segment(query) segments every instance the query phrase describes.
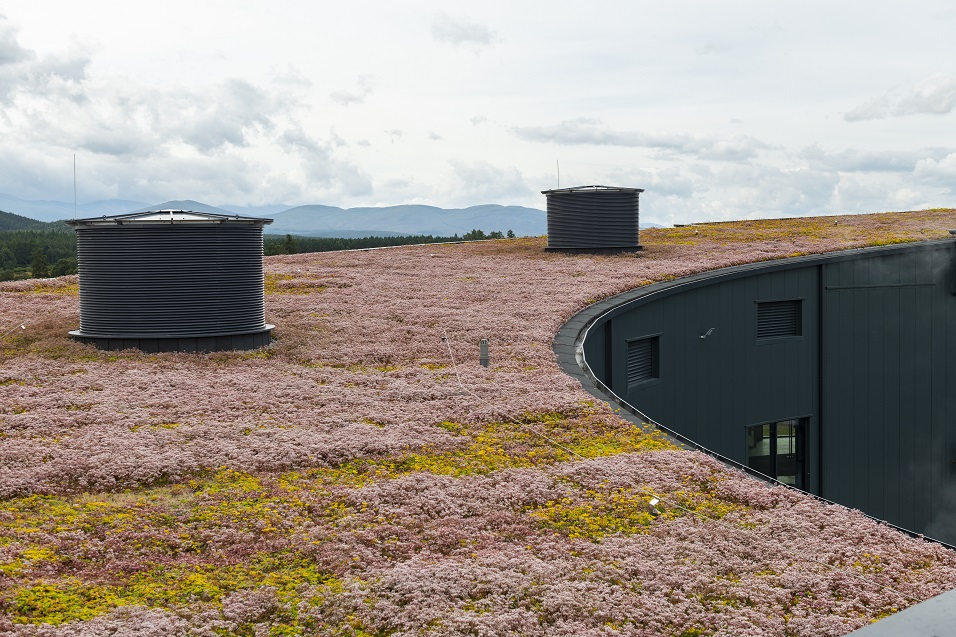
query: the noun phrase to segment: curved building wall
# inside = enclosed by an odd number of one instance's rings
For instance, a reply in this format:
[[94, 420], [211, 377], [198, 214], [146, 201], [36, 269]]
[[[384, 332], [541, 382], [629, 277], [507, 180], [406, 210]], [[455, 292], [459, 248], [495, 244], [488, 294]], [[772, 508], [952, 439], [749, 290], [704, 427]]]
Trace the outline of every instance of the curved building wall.
[[[794, 485], [902, 527], [948, 542], [956, 542], [956, 242], [930, 242], [818, 256], [733, 268], [647, 288], [598, 317], [589, 328], [582, 347], [590, 372], [613, 392], [649, 418], [708, 449]], [[769, 461], [762, 450], [772, 445], [776, 454]]]

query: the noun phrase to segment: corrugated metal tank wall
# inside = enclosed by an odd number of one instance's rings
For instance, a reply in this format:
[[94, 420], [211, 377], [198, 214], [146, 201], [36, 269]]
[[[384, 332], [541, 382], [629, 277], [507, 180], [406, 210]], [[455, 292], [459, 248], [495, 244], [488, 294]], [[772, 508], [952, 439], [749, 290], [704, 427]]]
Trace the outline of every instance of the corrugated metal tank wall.
[[78, 270], [80, 281], [80, 331], [84, 336], [143, 337], [211, 336], [265, 330], [262, 257], [263, 243], [261, 227], [219, 225], [198, 227], [179, 225], [161, 227], [97, 227], [77, 229]]
[[616, 251], [639, 250], [639, 196], [641, 189], [594, 186], [587, 186], [560, 190], [543, 191], [547, 198], [547, 213], [548, 251]]
[[71, 222], [76, 230], [80, 295], [80, 329], [71, 335], [109, 350], [135, 346], [149, 351], [186, 351], [232, 349], [251, 349], [268, 343], [271, 326], [265, 323], [262, 223], [198, 222], [194, 219], [184, 223], [145, 223]]

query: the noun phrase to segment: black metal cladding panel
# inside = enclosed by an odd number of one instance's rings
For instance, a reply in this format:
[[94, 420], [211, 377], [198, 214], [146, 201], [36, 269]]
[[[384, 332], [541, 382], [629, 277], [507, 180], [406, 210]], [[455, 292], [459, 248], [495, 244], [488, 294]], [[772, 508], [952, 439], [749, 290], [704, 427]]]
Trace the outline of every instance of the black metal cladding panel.
[[627, 383], [631, 385], [655, 378], [655, 348], [656, 337], [628, 341], [627, 346]]
[[264, 283], [262, 264], [263, 247], [261, 227], [217, 224], [200, 226], [167, 224], [148, 226], [115, 226], [76, 228], [80, 298], [80, 333], [85, 336], [142, 337], [211, 336], [265, 330]]
[[801, 335], [801, 305], [800, 300], [783, 300], [785, 301], [757, 302], [757, 338], [770, 338]]
[[547, 227], [549, 248], [582, 248], [635, 247], [639, 246], [639, 192], [596, 191], [591, 192], [552, 193], [547, 196]]

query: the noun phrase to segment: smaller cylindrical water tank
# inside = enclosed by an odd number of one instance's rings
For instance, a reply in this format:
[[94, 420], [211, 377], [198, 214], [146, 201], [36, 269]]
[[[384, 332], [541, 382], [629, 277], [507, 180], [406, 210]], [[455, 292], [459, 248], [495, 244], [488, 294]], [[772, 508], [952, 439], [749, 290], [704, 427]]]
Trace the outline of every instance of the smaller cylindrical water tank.
[[69, 333], [76, 339], [110, 350], [136, 348], [149, 352], [166, 351], [214, 351], [257, 348], [269, 343], [273, 326], [265, 323], [263, 256], [263, 226], [273, 220], [176, 210], [164, 210], [67, 221], [76, 231], [80, 305], [80, 329]]
[[547, 199], [547, 230], [549, 251], [610, 253], [641, 250], [639, 239], [639, 195], [643, 189], [594, 185], [542, 191]]

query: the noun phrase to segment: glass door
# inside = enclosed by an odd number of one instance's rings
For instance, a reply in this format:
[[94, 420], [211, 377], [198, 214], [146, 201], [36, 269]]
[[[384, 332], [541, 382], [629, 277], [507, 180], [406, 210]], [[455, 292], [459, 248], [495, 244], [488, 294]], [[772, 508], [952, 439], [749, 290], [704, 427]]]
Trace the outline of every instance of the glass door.
[[749, 467], [781, 482], [799, 488], [804, 488], [804, 445], [805, 419], [791, 419], [747, 427], [747, 463]]

